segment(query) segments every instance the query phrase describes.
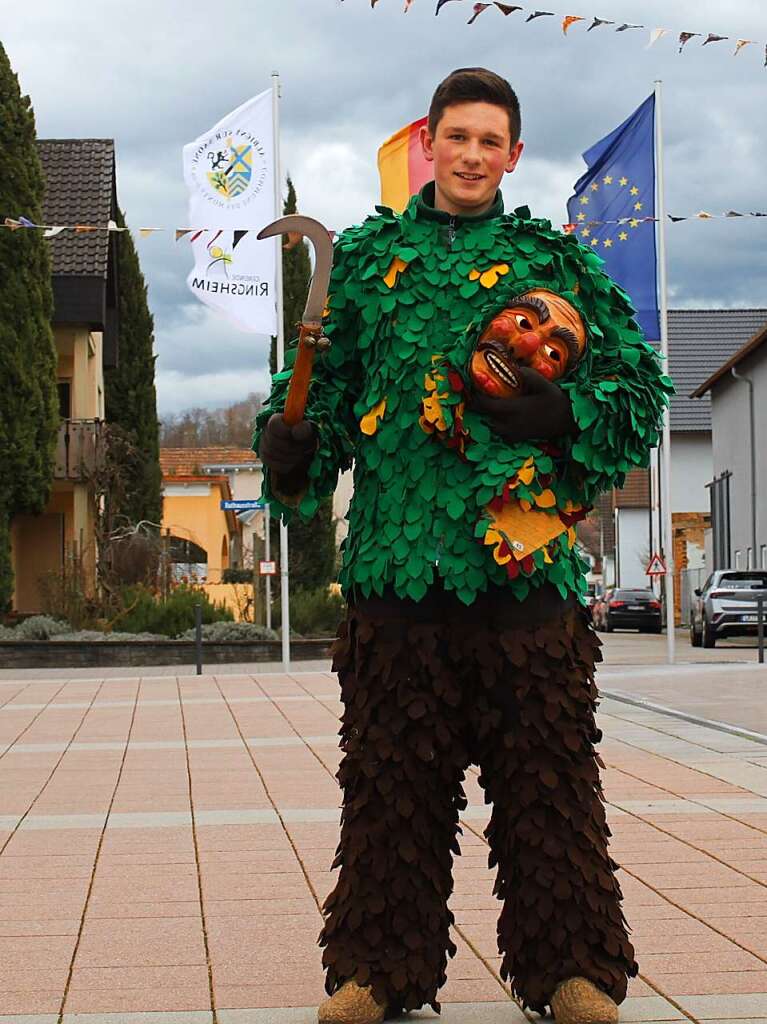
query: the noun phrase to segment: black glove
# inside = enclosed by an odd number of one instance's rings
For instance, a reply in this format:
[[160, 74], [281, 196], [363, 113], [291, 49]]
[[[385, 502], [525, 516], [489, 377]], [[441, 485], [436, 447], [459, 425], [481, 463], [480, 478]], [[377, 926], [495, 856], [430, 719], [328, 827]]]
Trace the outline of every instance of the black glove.
[[518, 371], [524, 382], [523, 394], [514, 398], [496, 398], [474, 389], [467, 395], [467, 404], [469, 408], [486, 416], [491, 429], [507, 443], [532, 439], [549, 439], [577, 433], [578, 428], [573, 416], [570, 398], [557, 384], [549, 381], [538, 372], [528, 367], [519, 367]]
[[264, 464], [276, 477], [277, 489], [285, 494], [295, 494], [305, 488], [307, 480], [307, 472], [317, 447], [317, 434], [315, 425], [309, 421], [303, 420], [291, 427], [286, 424], [282, 414], [275, 414], [270, 417], [262, 434], [259, 445], [259, 454]]

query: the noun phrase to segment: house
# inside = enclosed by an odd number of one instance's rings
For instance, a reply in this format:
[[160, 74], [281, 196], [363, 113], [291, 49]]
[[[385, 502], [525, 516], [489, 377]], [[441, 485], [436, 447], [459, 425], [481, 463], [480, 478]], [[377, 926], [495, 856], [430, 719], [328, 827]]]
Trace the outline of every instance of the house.
[[220, 448], [160, 448], [160, 459], [163, 481], [163, 535], [169, 539], [171, 561], [177, 578], [187, 577], [201, 582], [221, 583], [225, 570], [241, 566], [243, 552], [243, 534], [241, 524], [234, 511], [222, 508], [222, 502], [244, 497], [256, 497], [260, 490], [260, 466], [251, 450]]
[[43, 610], [45, 581], [60, 575], [64, 569], [79, 573], [85, 593], [92, 593], [96, 585], [95, 504], [93, 486], [88, 482], [98, 461], [104, 416], [104, 366], [115, 366], [118, 356], [118, 293], [116, 235], [104, 229], [117, 215], [114, 141], [106, 139], [39, 140], [38, 147], [47, 183], [43, 211], [46, 225], [99, 225], [97, 231], [64, 231], [50, 239], [54, 303], [53, 330], [58, 357], [58, 385], [61, 420], [56, 451], [52, 495], [44, 512], [37, 516], [15, 516], [11, 527], [11, 555], [16, 584], [12, 607], [23, 614]]
[[[676, 578], [675, 594], [677, 620], [685, 621], [690, 594], [706, 571], [705, 534], [710, 525], [710, 484], [714, 471], [711, 403], [708, 395], [696, 400], [691, 395], [767, 321], [767, 309], [734, 310], [674, 310], [669, 313], [669, 369], [677, 390], [671, 401], [671, 500]], [[602, 506], [605, 537], [606, 585], [647, 586], [646, 566], [651, 554], [660, 551], [660, 528], [665, 506], [656, 463], [649, 471], [641, 470], [629, 475], [624, 492], [615, 492]]]
[[721, 568], [767, 568], [767, 448], [764, 443], [767, 432], [767, 310], [761, 310], [761, 321], [756, 325], [751, 337], [717, 367], [692, 393], [693, 400], [710, 403], [712, 417], [713, 463], [709, 486], [711, 501], [711, 531], [707, 567], [709, 571]]

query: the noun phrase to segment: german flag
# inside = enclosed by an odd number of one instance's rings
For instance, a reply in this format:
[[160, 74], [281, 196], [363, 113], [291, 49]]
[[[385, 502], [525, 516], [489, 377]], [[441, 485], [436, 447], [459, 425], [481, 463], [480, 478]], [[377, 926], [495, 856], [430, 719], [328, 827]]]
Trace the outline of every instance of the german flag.
[[384, 142], [378, 152], [378, 164], [381, 183], [381, 204], [401, 213], [405, 208], [411, 196], [419, 191], [425, 184], [433, 179], [432, 164], [424, 158], [419, 136], [421, 127], [427, 124], [428, 118], [424, 117], [401, 129]]

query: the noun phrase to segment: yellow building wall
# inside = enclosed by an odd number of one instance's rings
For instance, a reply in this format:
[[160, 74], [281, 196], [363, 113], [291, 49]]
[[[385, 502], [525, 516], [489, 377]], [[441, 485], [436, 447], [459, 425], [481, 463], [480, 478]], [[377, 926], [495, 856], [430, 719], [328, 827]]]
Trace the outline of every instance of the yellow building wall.
[[[229, 523], [226, 513], [219, 507], [223, 496], [221, 487], [215, 483], [173, 481], [171, 477], [164, 480], [163, 511], [163, 530], [170, 530], [171, 535], [190, 540], [206, 551], [208, 556], [208, 583], [220, 583], [223, 570], [229, 567]], [[204, 490], [205, 494], [197, 493]]]

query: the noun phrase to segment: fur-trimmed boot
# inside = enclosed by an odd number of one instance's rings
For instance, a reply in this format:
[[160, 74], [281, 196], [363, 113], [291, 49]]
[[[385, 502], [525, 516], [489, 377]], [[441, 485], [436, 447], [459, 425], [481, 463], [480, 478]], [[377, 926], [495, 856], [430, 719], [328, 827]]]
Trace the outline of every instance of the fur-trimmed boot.
[[328, 999], [320, 1005], [318, 1013], [318, 1024], [380, 1024], [384, 1021], [385, 1009], [375, 1001], [369, 987], [361, 987], [354, 981], [348, 981]]
[[550, 1005], [556, 1024], [618, 1024], [618, 1007], [612, 999], [589, 980], [581, 977], [574, 977], [559, 983], [552, 997]]

